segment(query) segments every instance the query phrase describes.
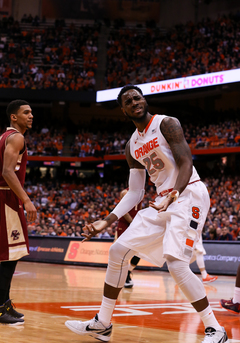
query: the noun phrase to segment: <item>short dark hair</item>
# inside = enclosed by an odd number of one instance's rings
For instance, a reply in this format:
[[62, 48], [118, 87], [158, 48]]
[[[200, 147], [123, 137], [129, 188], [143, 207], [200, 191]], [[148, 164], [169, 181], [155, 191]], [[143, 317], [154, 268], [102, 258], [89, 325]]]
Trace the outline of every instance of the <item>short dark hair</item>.
[[131, 89], [135, 89], [136, 90], [143, 96], [143, 94], [142, 90], [138, 87], [134, 85], [130, 84], [125, 86], [124, 86], [119, 93], [117, 98], [117, 102], [121, 107], [122, 105], [122, 95], [126, 92]]
[[22, 105], [29, 105], [29, 103], [28, 102], [24, 100], [18, 100], [20, 99], [16, 100], [15, 100], [9, 103], [6, 110], [7, 118], [8, 116], [9, 121], [11, 121], [11, 117], [10, 119], [11, 114], [17, 114], [17, 113], [19, 109]]

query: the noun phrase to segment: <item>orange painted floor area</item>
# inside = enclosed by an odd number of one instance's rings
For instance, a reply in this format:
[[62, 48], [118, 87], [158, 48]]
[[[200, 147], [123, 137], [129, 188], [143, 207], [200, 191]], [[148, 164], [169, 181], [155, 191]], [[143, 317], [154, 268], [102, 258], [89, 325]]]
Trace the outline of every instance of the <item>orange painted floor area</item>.
[[[177, 331], [183, 331], [187, 333], [203, 333], [204, 327], [197, 313], [192, 308], [190, 304], [183, 301], [174, 302], [170, 301], [169, 302], [163, 301], [141, 302], [136, 301], [134, 302], [126, 302], [124, 305], [123, 302], [118, 302], [115, 309], [112, 323], [118, 323], [126, 325], [136, 325], [136, 317], [138, 326], [157, 329]], [[80, 320], [93, 318], [100, 307], [100, 303], [94, 302], [60, 302], [62, 303], [55, 302], [53, 303], [20, 303], [15, 305], [22, 310], [27, 310], [59, 315], [72, 317]], [[221, 308], [218, 302], [214, 301], [209, 301], [214, 311], [218, 311], [217, 318], [221, 325], [224, 326], [227, 332], [232, 332], [232, 338], [239, 339], [240, 341], [240, 317]]]

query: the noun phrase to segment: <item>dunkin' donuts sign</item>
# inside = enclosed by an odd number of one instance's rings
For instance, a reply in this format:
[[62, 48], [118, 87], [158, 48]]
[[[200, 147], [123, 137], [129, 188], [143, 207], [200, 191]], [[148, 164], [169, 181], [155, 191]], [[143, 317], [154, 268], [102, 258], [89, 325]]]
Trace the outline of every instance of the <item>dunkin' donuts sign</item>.
[[[195, 89], [202, 87], [221, 85], [229, 83], [240, 82], [240, 69], [235, 69], [231, 70], [205, 74], [197, 75], [181, 78], [174, 79], [136, 85], [142, 90], [144, 95], [151, 95], [176, 91], [182, 90], [186, 90]], [[109, 101], [116, 100], [121, 88], [115, 88], [108, 90], [98, 91], [96, 101], [99, 102]]]
[[[195, 77], [189, 77], [178, 79], [175, 80], [177, 81], [172, 80], [157, 82], [151, 85], [151, 94], [154, 94], [160, 92], [166, 92], [179, 90], [190, 89], [215, 85], [224, 84], [224, 74], [222, 73], [220, 74], [215, 74], [217, 75], [210, 74], [194, 76]], [[139, 87], [142, 88], [144, 87]]]

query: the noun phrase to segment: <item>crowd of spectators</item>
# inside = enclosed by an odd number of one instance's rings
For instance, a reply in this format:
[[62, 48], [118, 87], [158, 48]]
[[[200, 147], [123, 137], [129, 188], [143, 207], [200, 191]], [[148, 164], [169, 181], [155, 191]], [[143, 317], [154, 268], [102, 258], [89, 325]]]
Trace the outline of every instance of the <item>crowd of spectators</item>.
[[240, 146], [240, 120], [236, 119], [237, 120], [226, 120], [222, 122], [218, 122], [218, 124], [211, 124], [202, 126], [197, 126], [190, 123], [183, 125], [184, 132], [185, 136], [190, 148], [195, 149], [209, 148], [226, 147], [233, 147]]
[[107, 88], [111, 88], [120, 87], [129, 83], [138, 84], [201, 74], [209, 73], [238, 68], [240, 67], [240, 53], [239, 49], [240, 41], [240, 29], [239, 12], [235, 15], [221, 16], [215, 20], [207, 18], [196, 24], [192, 22], [176, 25], [165, 32], [157, 27], [155, 28], [144, 28], [140, 29], [127, 27], [113, 28], [110, 33], [107, 44], [107, 54], [105, 83]]
[[52, 128], [49, 129], [46, 125], [39, 132], [35, 131], [27, 132], [25, 136], [26, 144], [27, 142], [27, 147], [28, 155], [49, 156], [58, 156], [62, 155], [64, 142], [65, 133], [64, 130], [59, 130]]
[[[95, 77], [97, 65], [98, 36], [99, 36], [101, 26], [98, 22], [91, 26], [85, 25], [77, 26], [73, 23], [67, 26], [63, 20], [56, 20], [55, 25], [46, 25], [39, 29], [39, 18], [25, 17], [21, 19], [24, 23], [29, 22], [33, 24], [27, 29], [21, 28], [21, 24], [12, 17], [0, 19], [0, 88], [40, 89], [72, 91], [93, 90], [96, 82]], [[42, 53], [42, 62], [37, 66], [34, 58]], [[76, 60], [82, 57], [82, 64]]]
[[[129, 83], [137, 84], [162, 80], [234, 69], [240, 67], [240, 53], [239, 49], [240, 39], [240, 27], [239, 14], [221, 16], [215, 20], [207, 18], [196, 24], [192, 22], [177, 25], [166, 31], [157, 27], [133, 28], [125, 26], [112, 28], [107, 41], [107, 48], [105, 80], [106, 88], [120, 87]], [[20, 23], [12, 17], [0, 19], [0, 88], [52, 89], [63, 90], [88, 90], [94, 89], [96, 81], [98, 42], [102, 24], [98, 22], [92, 25], [84, 25], [78, 26], [74, 24], [66, 25], [65, 20], [56, 20], [55, 25], [47, 25], [41, 26], [40, 18], [25, 15]], [[38, 56], [39, 51], [42, 55], [42, 63], [38, 67], [34, 62], [34, 57]], [[27, 30], [21, 28], [24, 22], [33, 24]], [[78, 56], [82, 57], [83, 63], [81, 67], [77, 61]]]
[[205, 181], [209, 191], [211, 202], [211, 207], [205, 225], [203, 234], [203, 238], [207, 240], [240, 240], [240, 177], [230, 178], [232, 177], [223, 177], [220, 179], [216, 179], [211, 177], [207, 177]]
[[[64, 182], [60, 184], [54, 184], [50, 181], [42, 183], [37, 183], [36, 185], [26, 184], [26, 190], [38, 210], [38, 219], [33, 223], [28, 225], [28, 229], [29, 235], [54, 236], [62, 236], [81, 237], [82, 229], [85, 223], [104, 217], [111, 211], [118, 202], [119, 192], [124, 186], [101, 184], [78, 184]], [[114, 237], [116, 224], [114, 224], [99, 236], [104, 238]]]
[[[188, 122], [182, 125], [186, 139], [191, 149], [215, 148], [220, 147], [236, 147], [240, 146], [240, 120], [236, 118], [239, 116], [240, 112], [238, 109], [235, 113], [235, 119], [227, 119], [217, 124], [198, 125]], [[75, 135], [75, 139], [71, 146], [71, 155], [80, 157], [91, 156], [97, 157], [109, 154], [120, 154], [124, 153], [125, 146], [131, 135], [132, 131], [127, 129], [128, 127], [125, 122], [118, 122], [117, 133], [113, 130], [106, 131], [104, 130], [99, 130], [95, 133], [87, 131], [80, 131]], [[228, 115], [226, 112], [225, 118], [229, 118]], [[230, 112], [233, 114], [234, 110]]]
[[[89, 156], [98, 157], [103, 157], [104, 155], [119, 154], [124, 154], [125, 146], [133, 131], [131, 123], [126, 121], [100, 120], [93, 119], [90, 124], [79, 124], [78, 127], [80, 127], [77, 134], [70, 134], [73, 139], [68, 145], [64, 139], [69, 133], [67, 127], [60, 128], [56, 129], [53, 124], [47, 125], [36, 131], [33, 129], [27, 132], [25, 136], [29, 155], [40, 155], [57, 156], [62, 155], [64, 144], [69, 155], [79, 157], [85, 157]], [[226, 112], [221, 117], [229, 118], [218, 122], [218, 124], [212, 124], [213, 120], [211, 120], [212, 114], [209, 115], [210, 120], [210, 124], [197, 125], [192, 122], [181, 120], [186, 139], [191, 149], [201, 149], [223, 147], [240, 147], [240, 120], [238, 119], [240, 112], [231, 110], [230, 113]], [[0, 127], [0, 135], [5, 129]], [[88, 130], [90, 126], [92, 131]]]
[[119, 154], [124, 154], [126, 144], [130, 137], [131, 133], [121, 132], [123, 133], [115, 132], [111, 133], [98, 131], [96, 134], [88, 132], [82, 132], [80, 131], [75, 137], [74, 141], [71, 147], [71, 156], [85, 157], [90, 156], [99, 157], [103, 157], [104, 155]]
[[[60, 183], [54, 183], [50, 181], [35, 184], [33, 185], [27, 181], [26, 190], [38, 210], [38, 218], [36, 222], [28, 225], [28, 229], [29, 235], [52, 236], [62, 236], [81, 237], [83, 225], [106, 217], [118, 203], [120, 191], [128, 186], [124, 184], [91, 183], [87, 184], [82, 182], [77, 184], [64, 182]], [[208, 188], [211, 200], [211, 207], [203, 231], [203, 239], [210, 240], [240, 240], [240, 177], [229, 177], [223, 176], [219, 179], [210, 177], [206, 178], [204, 181]], [[143, 208], [147, 207], [150, 200], [153, 201], [157, 195], [153, 185], [147, 183], [145, 196], [143, 200]], [[117, 224], [117, 221], [108, 228], [97, 237], [101, 238], [114, 238]]]
[[[63, 151], [64, 141], [66, 133], [66, 129], [57, 129], [52, 126], [52, 127], [43, 126], [41, 129], [36, 131], [34, 130], [27, 131], [25, 135], [25, 139], [27, 146], [28, 155], [30, 156], [34, 155], [41, 156], [61, 156]], [[3, 128], [0, 127], [0, 135], [5, 131], [5, 127]]]

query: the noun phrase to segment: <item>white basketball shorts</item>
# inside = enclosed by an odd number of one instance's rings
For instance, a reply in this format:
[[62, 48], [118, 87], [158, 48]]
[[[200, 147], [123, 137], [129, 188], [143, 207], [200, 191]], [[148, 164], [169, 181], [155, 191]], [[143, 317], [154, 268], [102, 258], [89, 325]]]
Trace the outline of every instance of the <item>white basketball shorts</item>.
[[[195, 247], [201, 236], [202, 231], [210, 205], [209, 195], [206, 186], [201, 181], [188, 185], [175, 202], [171, 204], [165, 212], [158, 213], [158, 211], [150, 207], [144, 209], [139, 211], [126, 231], [119, 237], [117, 241], [124, 246], [134, 251], [136, 255], [160, 267], [164, 264], [166, 255], [170, 255], [176, 258], [190, 263]], [[156, 197], [156, 203], [160, 203], [165, 197]]]

